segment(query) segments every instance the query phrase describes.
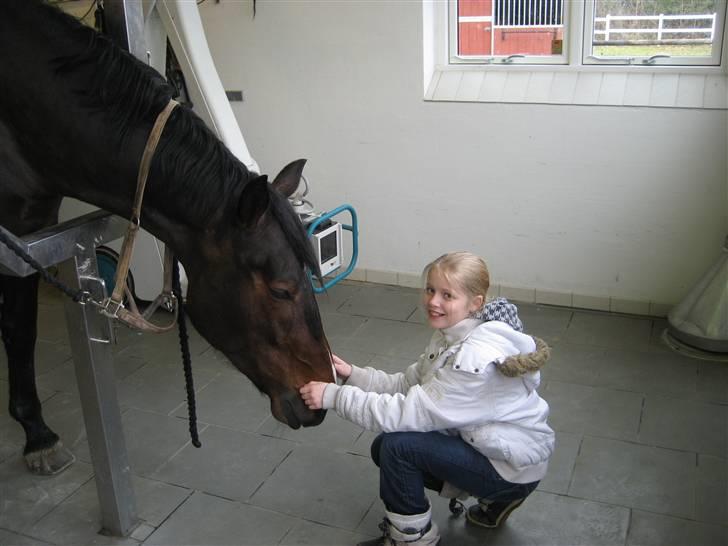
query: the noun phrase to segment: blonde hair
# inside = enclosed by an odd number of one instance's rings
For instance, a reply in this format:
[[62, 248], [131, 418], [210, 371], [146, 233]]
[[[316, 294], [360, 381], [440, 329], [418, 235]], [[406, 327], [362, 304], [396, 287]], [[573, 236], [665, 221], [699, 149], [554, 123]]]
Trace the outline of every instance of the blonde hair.
[[484, 302], [490, 283], [489, 271], [483, 259], [469, 252], [463, 251], [446, 253], [434, 260], [425, 267], [422, 275], [423, 285], [426, 285], [430, 272], [435, 271], [441, 275], [450, 283], [458, 285], [471, 297], [482, 296]]

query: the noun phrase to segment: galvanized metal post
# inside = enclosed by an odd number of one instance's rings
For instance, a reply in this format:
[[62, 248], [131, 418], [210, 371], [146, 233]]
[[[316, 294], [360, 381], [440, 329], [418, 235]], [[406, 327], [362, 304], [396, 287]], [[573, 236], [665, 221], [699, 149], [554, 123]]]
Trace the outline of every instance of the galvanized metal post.
[[[65, 304], [67, 325], [99, 500], [102, 527], [109, 535], [128, 536], [137, 524], [136, 508], [116, 391], [111, 344], [112, 327], [108, 320], [91, 305], [82, 306], [68, 299]], [[105, 242], [119, 238], [125, 232], [126, 222], [104, 211], [97, 211], [22, 238], [16, 237], [0, 227], [3, 232], [44, 268], [60, 263], [61, 280], [71, 287], [89, 291], [99, 301], [104, 297], [104, 288], [98, 278], [95, 248]], [[0, 272], [20, 276], [32, 275], [36, 271], [3, 245], [0, 245]]]
[[[99, 313], [97, 309], [89, 305], [79, 305], [70, 300], [65, 300], [65, 310], [68, 330], [90, 452], [93, 465], [101, 515], [102, 528], [111, 535], [128, 536], [137, 524], [135, 499], [131, 481], [132, 477], [126, 450], [116, 389], [112, 350], [112, 327], [108, 319]], [[99, 302], [104, 296], [103, 286], [99, 281], [94, 244], [77, 243], [78, 254], [60, 265], [60, 278], [69, 286], [89, 291]]]

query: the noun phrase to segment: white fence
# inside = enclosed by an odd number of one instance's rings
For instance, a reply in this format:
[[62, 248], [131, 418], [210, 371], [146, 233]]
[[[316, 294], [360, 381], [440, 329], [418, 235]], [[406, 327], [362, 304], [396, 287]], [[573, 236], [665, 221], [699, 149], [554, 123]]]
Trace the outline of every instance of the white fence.
[[[703, 15], [666, 15], [662, 14], [651, 16], [617, 16], [595, 17], [594, 43], [647, 44], [670, 43], [712, 43], [715, 35], [716, 19], [716, 13]], [[685, 22], [692, 21], [706, 21], [707, 25], [699, 27], [679, 27], [665, 26], [665, 22], [673, 24], [677, 21]], [[633, 21], [639, 23], [649, 23], [646, 27], [624, 28], [614, 27], [613, 23], [622, 24]], [[624, 36], [629, 35], [655, 35], [652, 39], [629, 39]], [[602, 30], [596, 28], [599, 23], [605, 24]], [[692, 34], [692, 37], [684, 38], [685, 34]], [[614, 35], [619, 35], [620, 40], [615, 40]], [[656, 26], [652, 22], [657, 22]]]

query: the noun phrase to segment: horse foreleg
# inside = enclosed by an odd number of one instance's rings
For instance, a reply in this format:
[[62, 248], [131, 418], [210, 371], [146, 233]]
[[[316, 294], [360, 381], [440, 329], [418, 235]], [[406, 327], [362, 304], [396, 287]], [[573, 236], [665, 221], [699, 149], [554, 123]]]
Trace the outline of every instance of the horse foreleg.
[[23, 278], [0, 275], [0, 292], [2, 296], [2, 307], [0, 307], [0, 329], [8, 359], [9, 397], [9, 413], [24, 429], [26, 436], [26, 444], [24, 450], [25, 460], [31, 472], [43, 475], [56, 474], [68, 467], [75, 459], [72, 453], [62, 446], [57, 434], [50, 429], [44, 421], [36, 387], [34, 365], [34, 354], [37, 332], [38, 274]]

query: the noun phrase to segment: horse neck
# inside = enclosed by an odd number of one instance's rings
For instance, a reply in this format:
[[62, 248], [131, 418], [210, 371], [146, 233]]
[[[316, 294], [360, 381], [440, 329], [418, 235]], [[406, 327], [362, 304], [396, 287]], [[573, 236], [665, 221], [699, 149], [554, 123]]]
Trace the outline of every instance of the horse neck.
[[[225, 206], [222, 201], [217, 215], [207, 218], [203, 225], [195, 211], [175, 204], [181, 202], [180, 197], [183, 174], [175, 176], [175, 170], [162, 175], [158, 167], [149, 172], [141, 205], [141, 227], [171, 247], [177, 255], [182, 256], [194, 251], [208, 234], [217, 231]], [[142, 155], [150, 128], [145, 126], [132, 130], [122, 154], [103, 164], [104, 175], [73, 181], [73, 187], [66, 187], [61, 192], [95, 205], [127, 219], [132, 217]], [[162, 153], [158, 148], [154, 162], [158, 163], [164, 161]], [[165, 130], [174, 131], [174, 121], [170, 120]], [[163, 150], [166, 138], [163, 131], [159, 148]], [[188, 152], [194, 156], [196, 150], [192, 149]], [[202, 157], [193, 159], [201, 161]]]

